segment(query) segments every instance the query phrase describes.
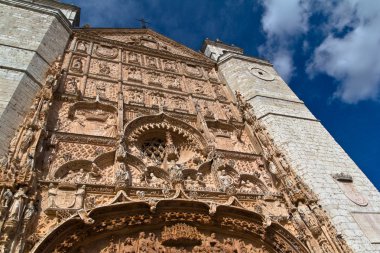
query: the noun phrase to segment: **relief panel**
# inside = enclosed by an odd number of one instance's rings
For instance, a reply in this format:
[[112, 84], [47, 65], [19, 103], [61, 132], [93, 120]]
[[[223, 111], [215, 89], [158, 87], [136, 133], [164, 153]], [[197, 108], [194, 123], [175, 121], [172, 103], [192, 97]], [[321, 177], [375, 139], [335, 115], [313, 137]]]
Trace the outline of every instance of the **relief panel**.
[[104, 61], [96, 59], [92, 59], [90, 65], [90, 73], [97, 75], [115, 79], [119, 77], [119, 65], [116, 63]]
[[118, 89], [119, 90], [118, 84], [105, 81], [101, 80], [93, 79], [89, 78], [87, 81], [86, 86], [84, 97], [90, 97], [94, 98], [98, 96], [99, 98], [103, 100], [107, 100], [116, 102], [117, 100]]

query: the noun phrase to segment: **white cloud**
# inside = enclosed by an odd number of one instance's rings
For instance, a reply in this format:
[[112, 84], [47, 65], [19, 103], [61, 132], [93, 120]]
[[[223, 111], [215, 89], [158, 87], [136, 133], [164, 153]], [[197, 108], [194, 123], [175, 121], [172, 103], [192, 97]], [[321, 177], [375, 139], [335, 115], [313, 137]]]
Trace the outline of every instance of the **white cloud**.
[[283, 51], [277, 52], [273, 57], [272, 62], [275, 67], [275, 68], [280, 75], [285, 81], [289, 81], [291, 79], [294, 70], [292, 57], [289, 51], [285, 50]]
[[284, 37], [293, 35], [307, 31], [308, 23], [307, 7], [306, 2], [299, 0], [267, 0], [263, 2], [265, 12], [262, 21], [263, 29], [269, 37], [279, 37], [280, 39]]
[[[279, 74], [289, 82], [295, 69], [292, 57], [292, 49], [300, 36], [308, 33], [309, 29], [317, 29], [325, 37], [317, 48], [310, 48], [310, 44], [305, 39], [303, 44], [304, 54], [312, 49], [313, 53], [306, 71], [312, 76], [321, 73], [327, 74], [338, 81], [338, 86], [334, 96], [348, 103], [355, 103], [362, 100], [371, 99], [378, 99], [380, 94], [380, 5], [377, 1], [367, 0], [313, 1], [309, 0], [263, 0], [264, 13], [262, 19], [262, 26], [267, 38], [266, 43], [259, 47], [259, 52], [265, 57], [272, 61]], [[310, 27], [309, 20], [311, 16], [317, 14], [323, 17], [317, 27]]]
[[[370, 1], [347, 0], [339, 5], [331, 13], [329, 24], [331, 26], [329, 34], [319, 46], [315, 49], [314, 54], [308, 67], [308, 74], [313, 75], [320, 73], [324, 73], [340, 81], [340, 85], [334, 95], [346, 103], [355, 103], [362, 100], [371, 99], [377, 99], [379, 95], [380, 83], [380, 34], [379, 30], [380, 24], [380, 5]], [[334, 30], [340, 30], [346, 27], [352, 29], [344, 37], [340, 38], [334, 34]]]
[[299, 0], [268, 0], [262, 2], [265, 10], [261, 21], [264, 32], [266, 33], [267, 39], [266, 43], [259, 48], [259, 52], [266, 58], [267, 58], [272, 62], [279, 73], [285, 81], [290, 81], [291, 78], [295, 69], [292, 58], [292, 50], [290, 49], [292, 38], [307, 31], [308, 29], [308, 6], [307, 2]]

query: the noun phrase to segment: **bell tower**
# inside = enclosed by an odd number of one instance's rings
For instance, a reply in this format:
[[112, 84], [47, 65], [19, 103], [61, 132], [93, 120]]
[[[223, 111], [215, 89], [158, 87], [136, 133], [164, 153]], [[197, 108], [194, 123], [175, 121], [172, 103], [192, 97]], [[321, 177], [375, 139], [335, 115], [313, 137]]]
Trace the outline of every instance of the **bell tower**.
[[253, 114], [264, 127], [275, 144], [282, 152], [297, 176], [316, 194], [322, 207], [326, 211], [337, 231], [337, 236], [345, 239], [354, 252], [378, 252], [380, 248], [380, 194], [370, 181], [316, 118], [276, 72], [272, 64], [264, 60], [244, 55], [242, 50], [234, 46], [227, 45], [219, 41], [212, 41], [205, 39], [202, 50], [206, 56], [216, 61], [219, 73], [225, 80], [230, 89], [240, 91], [251, 106]]
[[21, 124], [28, 110], [32, 103], [33, 98], [43, 85], [45, 80], [45, 74], [55, 59], [63, 53], [72, 32], [71, 27], [79, 25], [79, 17], [80, 9], [75, 6], [54, 1], [42, 0], [27, 1], [13, 0], [0, 0], [0, 7], [0, 88], [1, 92], [0, 97], [0, 156], [7, 155], [8, 144], [13, 136], [18, 125]]

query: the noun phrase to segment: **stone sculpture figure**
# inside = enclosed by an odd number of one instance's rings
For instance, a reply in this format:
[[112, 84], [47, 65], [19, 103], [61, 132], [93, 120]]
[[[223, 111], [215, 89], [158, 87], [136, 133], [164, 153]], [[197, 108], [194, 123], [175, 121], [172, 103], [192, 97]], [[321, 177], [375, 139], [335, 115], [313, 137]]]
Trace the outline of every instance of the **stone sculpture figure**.
[[77, 45], [77, 50], [83, 52], [87, 52], [87, 46], [85, 42], [83, 41], [79, 41]]
[[74, 208], [79, 209], [83, 208], [84, 202], [84, 198], [86, 191], [86, 186], [84, 185], [82, 185], [77, 191], [75, 194], [75, 201]]
[[9, 220], [14, 221], [19, 221], [20, 219], [25, 206], [25, 202], [28, 197], [26, 194], [26, 190], [22, 187], [18, 189], [18, 190], [14, 195], [14, 200], [9, 210]]
[[24, 215], [24, 220], [28, 221], [32, 219], [34, 214], [35, 214], [36, 210], [35, 206], [34, 205], [34, 201], [32, 200], [30, 200], [26, 208]]
[[125, 185], [129, 185], [130, 181], [130, 174], [128, 172], [124, 163], [119, 163], [119, 164], [116, 170], [115, 175], [116, 182], [121, 183]]
[[126, 151], [124, 139], [125, 138], [121, 137], [120, 138], [118, 142], [118, 148], [117, 146], [115, 157], [116, 155], [116, 160], [120, 161], [125, 157]]
[[227, 174], [225, 170], [221, 170], [219, 174], [219, 178], [221, 185], [221, 190], [224, 191], [225, 191], [230, 188], [234, 186], [234, 180], [228, 175]]
[[163, 183], [164, 185], [164, 180], [162, 180], [162, 179], [155, 176], [154, 173], [150, 173], [149, 185], [153, 187], [162, 187]]
[[99, 74], [108, 76], [109, 75], [111, 71], [109, 66], [105, 63], [101, 63], [103, 62], [99, 63]]
[[20, 150], [24, 153], [31, 144], [33, 140], [34, 132], [32, 128], [30, 127], [28, 127], [23, 136], [20, 146]]
[[116, 118], [112, 115], [109, 115], [106, 121], [106, 125], [104, 127], [105, 136], [108, 137], [115, 137], [117, 134], [117, 122]]
[[83, 71], [83, 66], [82, 59], [80, 58], [74, 58], [71, 69], [76, 72], [82, 73]]
[[10, 204], [13, 198], [13, 194], [9, 188], [3, 193], [1, 204], [2, 202], [2, 207], [9, 207]]
[[173, 183], [181, 182], [183, 179], [183, 175], [181, 166], [177, 164], [175, 164], [170, 168], [169, 173], [170, 178]]
[[57, 189], [55, 188], [53, 183], [50, 183], [48, 193], [48, 208], [51, 208], [56, 207], [55, 200], [55, 199], [57, 195]]
[[124, 243], [123, 248], [123, 249], [122, 253], [136, 253], [136, 252], [135, 248], [133, 244], [133, 239], [129, 237], [127, 238], [126, 239]]
[[316, 218], [313, 214], [309, 207], [306, 205], [301, 201], [298, 204], [297, 209], [302, 219], [306, 224], [308, 226], [312, 233], [319, 233], [320, 229], [320, 226]]

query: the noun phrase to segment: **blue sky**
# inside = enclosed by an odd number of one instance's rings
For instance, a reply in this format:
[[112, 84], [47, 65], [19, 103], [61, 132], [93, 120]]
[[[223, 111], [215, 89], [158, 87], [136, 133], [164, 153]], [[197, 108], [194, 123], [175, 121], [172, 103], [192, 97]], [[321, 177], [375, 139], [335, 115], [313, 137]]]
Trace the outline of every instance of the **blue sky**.
[[139, 22], [135, 19], [144, 18], [150, 22], [148, 27], [197, 51], [205, 38], [220, 39], [227, 44], [234, 44], [244, 49], [245, 54], [269, 59], [289, 85], [327, 129], [376, 186], [380, 190], [379, 162], [380, 156], [380, 100], [380, 2], [373, 0], [341, 0], [337, 1], [287, 0], [269, 0], [263, 1], [241, 0], [124, 0], [67, 0], [63, 1], [81, 7], [81, 25], [89, 24], [93, 27], [120, 27], [134, 28], [139, 27]]

